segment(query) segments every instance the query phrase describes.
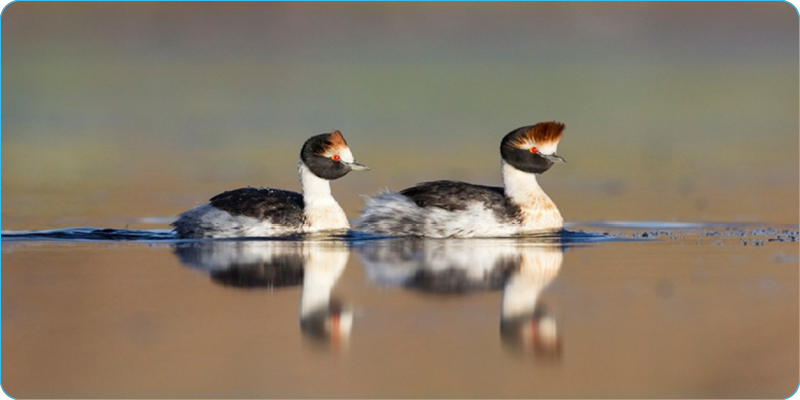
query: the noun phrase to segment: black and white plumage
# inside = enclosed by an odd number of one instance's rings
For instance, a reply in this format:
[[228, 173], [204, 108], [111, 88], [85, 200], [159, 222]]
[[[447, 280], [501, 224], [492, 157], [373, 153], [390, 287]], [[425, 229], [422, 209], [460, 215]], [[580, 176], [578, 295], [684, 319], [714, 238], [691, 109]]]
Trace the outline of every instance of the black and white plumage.
[[561, 122], [544, 122], [531, 126], [521, 127], [507, 134], [501, 141], [503, 188], [448, 181], [427, 182], [398, 192], [384, 192], [368, 199], [366, 207], [356, 222], [356, 229], [369, 233], [394, 236], [445, 237], [499, 237], [539, 231], [557, 230], [562, 228], [563, 220], [556, 206], [537, 183], [536, 174], [544, 173], [556, 162], [565, 162], [563, 158], [555, 153], [564, 128]]
[[466, 210], [471, 203], [480, 203], [494, 212], [498, 219], [508, 222], [513, 222], [519, 216], [519, 207], [507, 198], [502, 187], [495, 187], [471, 184], [462, 182], [444, 180], [424, 183], [402, 190], [400, 194], [409, 198], [418, 206], [424, 208], [435, 207], [450, 211], [457, 211]]
[[304, 200], [301, 194], [290, 191], [268, 188], [252, 188], [248, 187], [224, 192], [211, 198], [209, 202], [211, 206], [235, 216], [240, 215], [249, 216], [260, 220], [271, 219], [273, 223], [285, 226], [296, 226], [304, 222]]
[[369, 168], [356, 162], [340, 131], [310, 137], [302, 147], [298, 166], [302, 188], [302, 194], [290, 191], [268, 188], [245, 188], [228, 191], [211, 198], [208, 204], [197, 207], [181, 214], [173, 224], [178, 238], [272, 237], [328, 230], [343, 230], [349, 228], [349, 222], [344, 212], [332, 196], [329, 182], [342, 177], [351, 171], [365, 170]]

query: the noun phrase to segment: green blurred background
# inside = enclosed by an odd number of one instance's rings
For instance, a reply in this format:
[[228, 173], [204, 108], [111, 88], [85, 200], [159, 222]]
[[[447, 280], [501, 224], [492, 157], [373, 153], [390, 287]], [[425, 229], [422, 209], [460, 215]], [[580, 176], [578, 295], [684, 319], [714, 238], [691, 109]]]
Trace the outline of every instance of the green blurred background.
[[147, 217], [171, 217], [221, 191], [248, 185], [298, 189], [296, 163], [301, 143], [310, 135], [341, 129], [359, 161], [372, 167], [372, 172], [350, 175], [334, 184], [334, 193], [352, 218], [362, 208], [363, 196], [386, 188], [400, 189], [424, 180], [448, 178], [500, 185], [498, 141], [512, 129], [545, 120], [560, 120], [568, 126], [558, 151], [570, 162], [553, 168], [539, 179], [568, 221], [636, 220], [798, 223], [798, 12], [786, 2], [572, 3], [259, 3], [15, 2], [2, 13], [2, 229], [40, 229], [79, 225], [165, 227], [165, 223], [145, 224]]

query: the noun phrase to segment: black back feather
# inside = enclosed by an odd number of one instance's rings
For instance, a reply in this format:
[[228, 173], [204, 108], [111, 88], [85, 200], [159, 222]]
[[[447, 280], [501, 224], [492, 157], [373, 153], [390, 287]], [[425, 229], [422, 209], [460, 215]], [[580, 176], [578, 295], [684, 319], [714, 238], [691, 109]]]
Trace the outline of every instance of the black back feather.
[[449, 211], [463, 210], [472, 204], [478, 203], [491, 210], [502, 220], [514, 220], [518, 219], [519, 208], [505, 196], [503, 187], [495, 187], [478, 185], [455, 181], [444, 180], [423, 183], [403, 190], [399, 193], [409, 198], [422, 208], [437, 207]]
[[304, 202], [301, 194], [290, 191], [268, 188], [252, 188], [248, 187], [224, 192], [211, 198], [210, 205], [218, 209], [226, 211], [232, 215], [240, 215], [255, 218], [261, 220], [269, 220], [275, 224], [291, 226], [303, 225], [304, 219]]

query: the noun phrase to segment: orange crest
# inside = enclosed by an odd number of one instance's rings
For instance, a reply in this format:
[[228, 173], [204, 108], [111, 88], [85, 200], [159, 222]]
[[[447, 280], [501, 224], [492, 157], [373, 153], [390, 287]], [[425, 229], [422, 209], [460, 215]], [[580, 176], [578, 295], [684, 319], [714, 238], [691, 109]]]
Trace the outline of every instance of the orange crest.
[[550, 122], [542, 122], [535, 125], [526, 131], [524, 135], [535, 142], [538, 146], [546, 145], [554, 142], [558, 142], [562, 136], [565, 125], [559, 122], [552, 121]]
[[345, 139], [342, 134], [339, 130], [336, 130], [330, 134], [329, 141], [331, 143], [332, 147], [343, 147], [347, 146]]

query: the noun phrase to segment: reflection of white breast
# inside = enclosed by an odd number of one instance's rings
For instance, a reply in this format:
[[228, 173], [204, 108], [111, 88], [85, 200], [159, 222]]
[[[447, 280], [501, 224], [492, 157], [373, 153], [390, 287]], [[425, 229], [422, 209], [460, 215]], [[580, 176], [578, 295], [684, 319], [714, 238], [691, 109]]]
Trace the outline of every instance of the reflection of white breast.
[[333, 287], [344, 270], [349, 257], [349, 252], [345, 246], [330, 247], [323, 245], [304, 249], [305, 269], [300, 308], [301, 317], [320, 309], [327, 309]]
[[563, 253], [560, 248], [547, 246], [535, 247], [523, 247], [519, 249], [521, 258], [519, 268], [509, 279], [504, 288], [502, 308], [502, 318], [507, 319], [533, 313], [539, 294], [557, 275], [563, 261]]

